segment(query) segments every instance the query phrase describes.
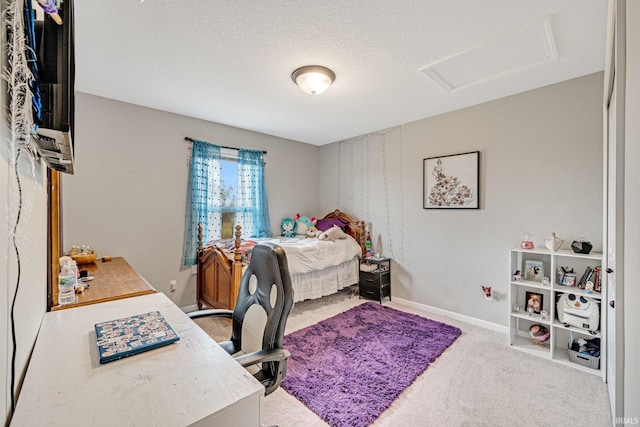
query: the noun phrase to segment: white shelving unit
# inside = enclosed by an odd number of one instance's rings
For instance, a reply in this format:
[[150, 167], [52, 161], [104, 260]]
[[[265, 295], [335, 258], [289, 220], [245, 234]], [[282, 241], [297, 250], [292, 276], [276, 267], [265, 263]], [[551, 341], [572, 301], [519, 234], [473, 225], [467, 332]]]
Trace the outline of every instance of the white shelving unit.
[[[584, 290], [576, 287], [587, 267], [602, 266], [602, 253], [578, 254], [570, 250], [560, 250], [553, 252], [546, 249], [527, 249], [515, 248], [510, 250], [509, 293], [510, 297], [509, 314], [509, 345], [515, 349], [564, 364], [573, 368], [604, 377], [604, 368], [606, 364], [606, 339], [605, 335], [606, 327], [605, 311], [601, 301], [605, 301], [606, 289], [603, 280], [601, 292], [588, 293]], [[556, 311], [556, 302], [560, 295], [569, 293], [590, 298], [597, 302], [600, 310], [600, 324], [597, 331], [591, 332], [585, 329], [564, 325], [558, 319]], [[600, 338], [600, 368], [594, 369], [569, 361], [568, 347], [571, 333], [575, 341], [580, 338], [589, 339], [596, 337]], [[526, 312], [526, 291], [541, 294], [543, 298], [541, 310], [548, 312], [546, 320], [539, 315]], [[543, 267], [540, 276], [549, 278], [549, 284], [544, 284], [540, 281], [526, 280], [525, 271], [526, 261], [540, 261]], [[550, 332], [550, 337], [544, 346], [533, 344], [528, 329], [534, 324], [544, 325]], [[565, 286], [558, 283], [556, 274], [558, 267], [571, 267], [576, 273], [576, 286]], [[514, 273], [518, 270], [522, 273], [522, 279], [514, 280]], [[514, 309], [515, 305], [521, 308], [517, 313]]]

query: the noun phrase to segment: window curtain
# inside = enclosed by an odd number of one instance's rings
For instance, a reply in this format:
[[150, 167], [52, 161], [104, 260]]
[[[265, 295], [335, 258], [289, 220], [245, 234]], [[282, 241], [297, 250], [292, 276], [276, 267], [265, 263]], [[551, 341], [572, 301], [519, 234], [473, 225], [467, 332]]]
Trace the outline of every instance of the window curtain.
[[236, 220], [242, 227], [242, 233], [243, 237], [272, 237], [268, 207], [266, 184], [264, 172], [264, 161], [262, 151], [240, 149], [238, 156], [238, 187], [236, 205], [237, 209]]
[[193, 142], [189, 176], [186, 216], [184, 254], [184, 265], [196, 265], [198, 246], [198, 223], [203, 225], [202, 241], [205, 243], [212, 239], [220, 239], [222, 226], [221, 185], [221, 151], [219, 146], [197, 140]]

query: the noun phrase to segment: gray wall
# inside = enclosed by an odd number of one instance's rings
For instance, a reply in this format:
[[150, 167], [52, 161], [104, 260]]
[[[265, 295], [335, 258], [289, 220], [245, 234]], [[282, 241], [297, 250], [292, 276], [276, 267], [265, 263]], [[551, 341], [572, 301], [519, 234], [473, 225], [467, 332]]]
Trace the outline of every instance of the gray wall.
[[[565, 249], [575, 238], [584, 237], [591, 241], [597, 251], [602, 251], [602, 72], [435, 117], [414, 122], [380, 135], [370, 135], [358, 140], [321, 147], [320, 175], [325, 182], [321, 187], [320, 208], [326, 210], [336, 205], [338, 187], [343, 195], [341, 208], [364, 214], [371, 223], [373, 239], [384, 253], [394, 257], [393, 292], [397, 297], [502, 325], [508, 322], [508, 249], [519, 244], [523, 232], [534, 234], [536, 245], [544, 247], [543, 238], [554, 232], [565, 241]], [[466, 152], [481, 151], [481, 210], [423, 210], [423, 158]], [[496, 292], [497, 302], [485, 302], [480, 285], [491, 285]], [[357, 173], [348, 176], [344, 163], [353, 160]], [[384, 224], [387, 217], [394, 228], [386, 230]], [[365, 170], [356, 166], [361, 159], [367, 163]], [[372, 184], [364, 190], [363, 181]], [[381, 158], [386, 153], [386, 168]]]
[[[279, 234], [280, 221], [298, 212], [312, 216], [320, 215], [317, 208], [318, 147], [244, 130], [81, 93], [76, 93], [75, 174], [62, 176], [63, 204], [63, 243], [65, 251], [75, 244], [92, 245], [99, 255], [122, 256], [156, 289], [165, 293], [179, 306], [185, 307], [196, 303], [195, 276], [181, 266], [184, 230], [189, 151], [185, 136], [233, 147], [266, 150], [266, 176], [273, 234]], [[177, 280], [177, 291], [169, 292], [169, 280]]]

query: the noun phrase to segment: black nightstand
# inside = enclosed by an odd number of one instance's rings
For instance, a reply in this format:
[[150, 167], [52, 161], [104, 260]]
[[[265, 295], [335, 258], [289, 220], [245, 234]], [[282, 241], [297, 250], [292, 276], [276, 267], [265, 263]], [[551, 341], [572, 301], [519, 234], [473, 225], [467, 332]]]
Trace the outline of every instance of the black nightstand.
[[359, 292], [360, 298], [365, 297], [365, 298], [377, 300], [381, 303], [383, 298], [388, 297], [391, 302], [391, 258], [365, 258], [360, 270], [359, 277]]

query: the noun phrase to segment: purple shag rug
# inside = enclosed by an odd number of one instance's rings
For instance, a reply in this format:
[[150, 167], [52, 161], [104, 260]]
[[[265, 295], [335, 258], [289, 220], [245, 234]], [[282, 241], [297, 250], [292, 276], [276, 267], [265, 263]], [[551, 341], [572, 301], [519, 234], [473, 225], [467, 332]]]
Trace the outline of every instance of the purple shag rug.
[[460, 336], [461, 330], [456, 327], [397, 310], [372, 302], [367, 302], [316, 324], [284, 336], [284, 347], [291, 352], [286, 377], [281, 386], [333, 427], [367, 426], [376, 420], [407, 387], [428, 368], [430, 364]]

